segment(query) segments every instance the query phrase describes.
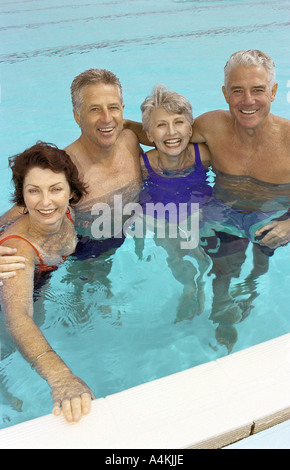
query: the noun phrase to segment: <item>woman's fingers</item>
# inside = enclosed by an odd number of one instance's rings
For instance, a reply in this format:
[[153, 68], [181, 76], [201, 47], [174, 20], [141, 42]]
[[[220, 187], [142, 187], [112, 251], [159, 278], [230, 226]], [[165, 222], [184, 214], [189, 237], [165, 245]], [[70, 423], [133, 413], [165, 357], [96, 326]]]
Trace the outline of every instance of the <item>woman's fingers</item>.
[[[71, 403], [74, 399], [70, 400], [71, 399], [64, 399], [62, 402], [62, 411], [65, 418], [68, 422], [70, 422], [74, 421], [73, 416], [72, 408]], [[76, 419], [79, 420], [80, 418]]]
[[60, 416], [61, 412], [61, 403], [59, 402], [55, 402], [57, 403], [54, 403], [53, 409], [52, 411], [53, 415], [58, 416]]
[[85, 393], [81, 395], [82, 401], [82, 414], [84, 414], [85, 415], [90, 413], [91, 407], [92, 398], [90, 394], [89, 393]]
[[88, 415], [91, 409], [91, 403], [92, 399], [90, 393], [84, 393], [80, 396], [74, 397], [70, 399], [68, 398], [63, 399], [61, 403], [57, 402], [54, 403], [53, 412], [54, 416], [58, 416], [61, 414], [61, 410], [67, 422], [77, 422], [81, 420], [82, 415]]

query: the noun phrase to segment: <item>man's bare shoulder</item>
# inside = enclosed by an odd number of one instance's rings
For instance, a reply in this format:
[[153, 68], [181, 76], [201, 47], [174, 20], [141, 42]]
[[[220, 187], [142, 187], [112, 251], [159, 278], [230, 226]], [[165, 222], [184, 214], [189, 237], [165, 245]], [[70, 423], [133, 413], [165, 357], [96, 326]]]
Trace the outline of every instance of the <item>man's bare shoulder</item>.
[[136, 135], [132, 130], [128, 129], [123, 129], [120, 135], [120, 137], [122, 140], [126, 140], [127, 142], [133, 144], [131, 145], [136, 145], [137, 142], [138, 144], [138, 140]]
[[229, 111], [223, 110], [213, 110], [215, 111], [210, 111], [202, 114], [195, 119], [194, 124], [195, 125], [206, 125], [209, 123], [216, 123], [218, 124], [222, 119], [222, 121], [226, 121], [230, 119], [230, 115]]
[[199, 116], [194, 120], [193, 129], [193, 136], [191, 141], [202, 142], [208, 142], [208, 139], [216, 134], [216, 132], [220, 132], [223, 128], [231, 122], [231, 115], [229, 111], [221, 110], [216, 110], [207, 112]]
[[274, 120], [274, 122], [281, 130], [286, 132], [290, 139], [290, 120], [286, 118], [274, 115], [272, 115]]
[[139, 157], [141, 150], [139, 142], [137, 137], [135, 133], [129, 129], [123, 129], [122, 133], [121, 133], [119, 138], [121, 143], [126, 146], [126, 147], [132, 154], [137, 156]]
[[283, 117], [277, 116], [270, 113], [270, 117], [269, 121], [270, 125], [269, 129], [270, 129], [268, 134], [271, 138], [273, 142], [275, 142], [276, 148], [277, 146], [282, 150], [283, 148], [287, 155], [289, 155], [290, 139], [290, 120]]
[[286, 139], [289, 145], [290, 145], [290, 120], [288, 119], [283, 118], [283, 126], [285, 130], [285, 133]]
[[73, 160], [77, 152], [78, 144], [78, 140], [76, 140], [64, 148], [64, 150]]

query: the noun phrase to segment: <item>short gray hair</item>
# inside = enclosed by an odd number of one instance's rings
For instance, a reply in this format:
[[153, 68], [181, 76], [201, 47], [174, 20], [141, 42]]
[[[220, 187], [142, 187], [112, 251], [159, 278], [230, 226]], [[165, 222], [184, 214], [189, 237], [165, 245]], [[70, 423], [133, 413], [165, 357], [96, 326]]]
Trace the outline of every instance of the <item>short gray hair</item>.
[[72, 83], [71, 88], [71, 95], [73, 107], [78, 113], [83, 103], [83, 89], [87, 86], [94, 84], [106, 84], [115, 86], [118, 88], [120, 96], [121, 104], [123, 104], [123, 98], [122, 87], [120, 82], [117, 76], [113, 73], [105, 69], [89, 69], [80, 74], [76, 76]]
[[145, 99], [141, 106], [143, 127], [146, 132], [150, 131], [151, 117], [152, 113], [156, 108], [161, 107], [169, 113], [179, 114], [183, 114], [191, 126], [194, 120], [192, 113], [192, 107], [188, 100], [183, 96], [175, 92], [167, 90], [163, 85], [156, 85], [153, 89], [152, 94]]
[[226, 64], [224, 68], [224, 84], [227, 89], [228, 86], [229, 74], [234, 67], [241, 65], [248, 67], [251, 66], [263, 66], [266, 70], [268, 74], [269, 82], [271, 87], [273, 87], [275, 80], [275, 65], [271, 57], [266, 53], [259, 50], [253, 50], [241, 51], [234, 53], [230, 58]]

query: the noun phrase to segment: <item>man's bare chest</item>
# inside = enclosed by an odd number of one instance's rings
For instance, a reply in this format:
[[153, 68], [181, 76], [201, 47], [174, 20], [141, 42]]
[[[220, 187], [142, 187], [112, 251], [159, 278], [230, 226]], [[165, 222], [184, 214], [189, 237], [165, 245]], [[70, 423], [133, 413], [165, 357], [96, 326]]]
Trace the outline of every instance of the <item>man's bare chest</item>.
[[136, 165], [129, 161], [127, 165], [122, 163], [108, 167], [105, 167], [101, 165], [95, 165], [83, 172], [83, 178], [88, 187], [88, 194], [86, 199], [98, 198], [103, 196], [103, 195], [117, 191], [121, 188], [137, 180], [141, 179], [141, 175], [140, 168]]
[[248, 147], [233, 141], [231, 146], [224, 143], [213, 150], [212, 155], [213, 166], [219, 170], [227, 174], [248, 176], [266, 182], [277, 184], [285, 184], [290, 183], [290, 150], [288, 153], [281, 143], [266, 140], [262, 145], [252, 147]]

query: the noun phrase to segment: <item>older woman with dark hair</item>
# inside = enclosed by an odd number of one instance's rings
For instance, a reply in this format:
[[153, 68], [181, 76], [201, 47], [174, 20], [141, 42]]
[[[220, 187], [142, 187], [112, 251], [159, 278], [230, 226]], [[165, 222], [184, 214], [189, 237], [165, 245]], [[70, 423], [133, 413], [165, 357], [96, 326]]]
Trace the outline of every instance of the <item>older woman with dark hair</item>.
[[36, 273], [54, 270], [68, 256], [74, 252], [77, 242], [72, 215], [71, 205], [76, 204], [87, 191], [79, 177], [77, 169], [65, 151], [59, 149], [55, 146], [43, 143], [39, 143], [10, 159], [10, 166], [12, 170], [15, 189], [13, 200], [18, 206], [23, 207], [23, 215], [8, 227], [0, 239], [0, 245], [16, 248], [26, 259], [26, 269], [20, 271], [17, 276], [3, 280], [2, 298], [7, 329], [23, 356], [48, 383], [51, 388], [53, 401], [53, 413], [58, 416], [62, 410], [67, 421], [76, 421], [90, 411], [91, 399], [95, 397], [88, 386], [80, 379], [73, 374], [47, 341], [33, 319], [33, 302], [34, 278]]

